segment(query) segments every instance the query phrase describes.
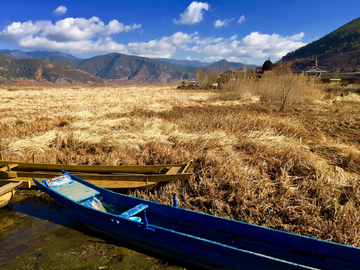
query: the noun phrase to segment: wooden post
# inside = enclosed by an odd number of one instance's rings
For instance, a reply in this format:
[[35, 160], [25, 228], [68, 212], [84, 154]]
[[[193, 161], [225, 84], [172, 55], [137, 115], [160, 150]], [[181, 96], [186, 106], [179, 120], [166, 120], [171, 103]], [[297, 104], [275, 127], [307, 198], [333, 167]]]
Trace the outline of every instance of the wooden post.
[[35, 163], [35, 154], [34, 152], [32, 159], [33, 159], [33, 163]]
[[0, 152], [0, 161], [4, 160], [3, 159], [3, 154], [4, 153]]

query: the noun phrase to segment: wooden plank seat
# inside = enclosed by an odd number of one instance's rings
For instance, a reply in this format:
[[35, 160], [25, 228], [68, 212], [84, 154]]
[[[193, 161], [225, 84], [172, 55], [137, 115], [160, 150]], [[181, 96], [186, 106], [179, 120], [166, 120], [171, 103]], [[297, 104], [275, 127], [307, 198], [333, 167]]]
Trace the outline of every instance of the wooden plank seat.
[[53, 190], [74, 201], [79, 203], [100, 194], [100, 192], [94, 189], [75, 181], [72, 181], [74, 182], [64, 184], [54, 188]]
[[145, 204], [139, 204], [134, 207], [119, 215], [119, 217], [125, 218], [128, 219], [144, 210], [148, 208], [149, 206]]

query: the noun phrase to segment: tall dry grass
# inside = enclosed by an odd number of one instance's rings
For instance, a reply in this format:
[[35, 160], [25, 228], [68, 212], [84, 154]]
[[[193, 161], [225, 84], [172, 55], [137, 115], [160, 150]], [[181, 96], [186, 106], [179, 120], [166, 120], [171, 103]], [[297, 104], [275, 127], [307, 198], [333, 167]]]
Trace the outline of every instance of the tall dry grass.
[[182, 182], [169, 183], [159, 189], [142, 191], [128, 191], [131, 195], [171, 204], [173, 192], [178, 192], [178, 206], [220, 216], [345, 244], [359, 246], [360, 214], [360, 188], [359, 184], [360, 162], [359, 100], [356, 94], [330, 100], [324, 99], [321, 90], [314, 82], [296, 77], [296, 91], [290, 96], [284, 110], [280, 113], [278, 100], [268, 99], [261, 96], [267, 85], [274, 90], [282, 79], [276, 78], [258, 81], [254, 79], [244, 80], [232, 90], [219, 92], [181, 91], [169, 86], [141, 86], [76, 88], [18, 89], [14, 91], [0, 88], [0, 148], [6, 160], [30, 162], [34, 153], [38, 162], [66, 164], [156, 164], [190, 162], [199, 162], [192, 178]]

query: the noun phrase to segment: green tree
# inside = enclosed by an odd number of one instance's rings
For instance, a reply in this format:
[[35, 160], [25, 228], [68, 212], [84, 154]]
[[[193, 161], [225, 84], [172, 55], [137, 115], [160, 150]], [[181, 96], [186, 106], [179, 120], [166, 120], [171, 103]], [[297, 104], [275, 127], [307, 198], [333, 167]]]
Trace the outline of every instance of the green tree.
[[273, 64], [270, 60], [266, 60], [263, 65], [262, 68], [263, 71], [272, 70], [273, 68]]

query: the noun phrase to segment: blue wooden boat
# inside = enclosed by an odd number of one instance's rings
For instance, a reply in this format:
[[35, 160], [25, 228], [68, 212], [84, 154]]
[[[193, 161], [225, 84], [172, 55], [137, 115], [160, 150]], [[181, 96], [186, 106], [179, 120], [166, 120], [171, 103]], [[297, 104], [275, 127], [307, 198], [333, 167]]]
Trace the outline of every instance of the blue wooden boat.
[[213, 216], [176, 207], [176, 196], [174, 196], [174, 206], [170, 206], [120, 194], [104, 189], [63, 171], [63, 175], [55, 178], [41, 181], [33, 179], [39, 189], [43, 191], [68, 208], [86, 225], [95, 230], [103, 233], [159, 253], [168, 257], [195, 265], [200, 268], [221, 269], [360, 269], [360, 248], [324, 241], [232, 220]]

